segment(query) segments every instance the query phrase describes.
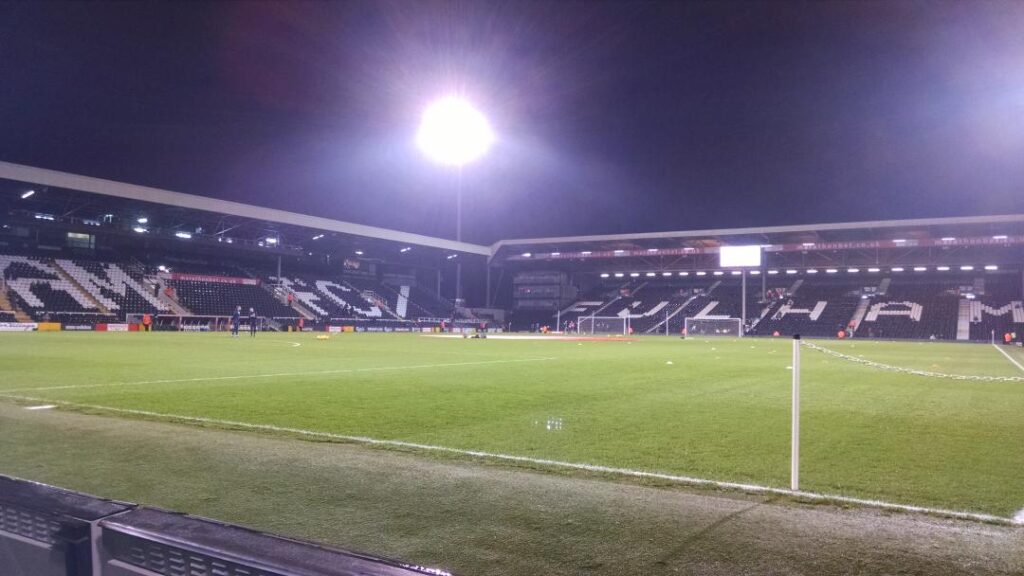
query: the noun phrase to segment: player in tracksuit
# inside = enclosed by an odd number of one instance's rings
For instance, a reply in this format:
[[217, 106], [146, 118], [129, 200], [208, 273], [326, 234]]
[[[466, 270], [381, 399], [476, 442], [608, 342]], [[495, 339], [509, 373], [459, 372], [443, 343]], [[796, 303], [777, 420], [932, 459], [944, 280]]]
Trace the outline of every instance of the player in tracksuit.
[[257, 331], [257, 316], [253, 308], [251, 306], [249, 313], [249, 323], [250, 337], [255, 339]]
[[238, 337], [240, 325], [240, 321], [241, 307], [237, 305], [231, 319], [231, 333], [232, 337]]

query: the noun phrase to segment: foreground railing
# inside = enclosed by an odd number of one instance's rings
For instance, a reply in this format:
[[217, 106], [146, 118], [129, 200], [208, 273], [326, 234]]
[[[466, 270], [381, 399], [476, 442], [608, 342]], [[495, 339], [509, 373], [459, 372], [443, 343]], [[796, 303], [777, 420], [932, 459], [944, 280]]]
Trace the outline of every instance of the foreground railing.
[[443, 575], [448, 572], [409, 565], [368, 555], [328, 548], [211, 520], [127, 503], [106, 500], [33, 482], [0, 476], [0, 573], [4, 576], [388, 576]]

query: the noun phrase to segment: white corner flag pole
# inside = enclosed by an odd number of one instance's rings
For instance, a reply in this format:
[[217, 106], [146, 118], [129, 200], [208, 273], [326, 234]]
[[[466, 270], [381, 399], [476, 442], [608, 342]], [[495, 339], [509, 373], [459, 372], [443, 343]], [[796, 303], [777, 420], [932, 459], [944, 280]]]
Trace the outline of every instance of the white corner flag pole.
[[793, 339], [792, 362], [792, 427], [791, 450], [791, 490], [795, 491], [799, 490], [799, 447], [800, 425], [800, 349], [801, 343], [799, 335], [794, 335]]

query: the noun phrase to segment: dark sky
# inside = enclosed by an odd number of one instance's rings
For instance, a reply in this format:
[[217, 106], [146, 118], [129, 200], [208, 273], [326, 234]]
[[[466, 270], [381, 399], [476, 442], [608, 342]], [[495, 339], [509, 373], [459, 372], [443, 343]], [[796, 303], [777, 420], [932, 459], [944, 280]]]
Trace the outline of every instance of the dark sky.
[[490, 242], [501, 238], [1024, 212], [1024, 2], [769, 2], [765, 3], [435, 2], [402, 0], [373, 2], [287, 3], [8, 3], [0, 6], [0, 159], [433, 235], [453, 237], [455, 173], [424, 158], [413, 145], [419, 115], [430, 100], [457, 89], [486, 112], [499, 138], [496, 147], [463, 173], [467, 241]]

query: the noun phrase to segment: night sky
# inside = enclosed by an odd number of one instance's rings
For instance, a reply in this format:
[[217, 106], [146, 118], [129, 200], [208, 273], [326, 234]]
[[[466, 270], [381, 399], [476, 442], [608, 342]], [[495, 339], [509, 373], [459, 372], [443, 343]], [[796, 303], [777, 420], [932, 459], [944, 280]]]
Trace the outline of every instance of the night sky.
[[415, 149], [414, 136], [421, 111], [431, 100], [457, 90], [488, 114], [499, 139], [495, 149], [462, 172], [466, 240], [487, 243], [503, 238], [1024, 212], [1024, 2], [769, 2], [765, 3], [439, 2], [270, 3], [8, 3], [0, 6], [0, 159], [426, 234], [453, 237], [456, 172], [431, 163]]

